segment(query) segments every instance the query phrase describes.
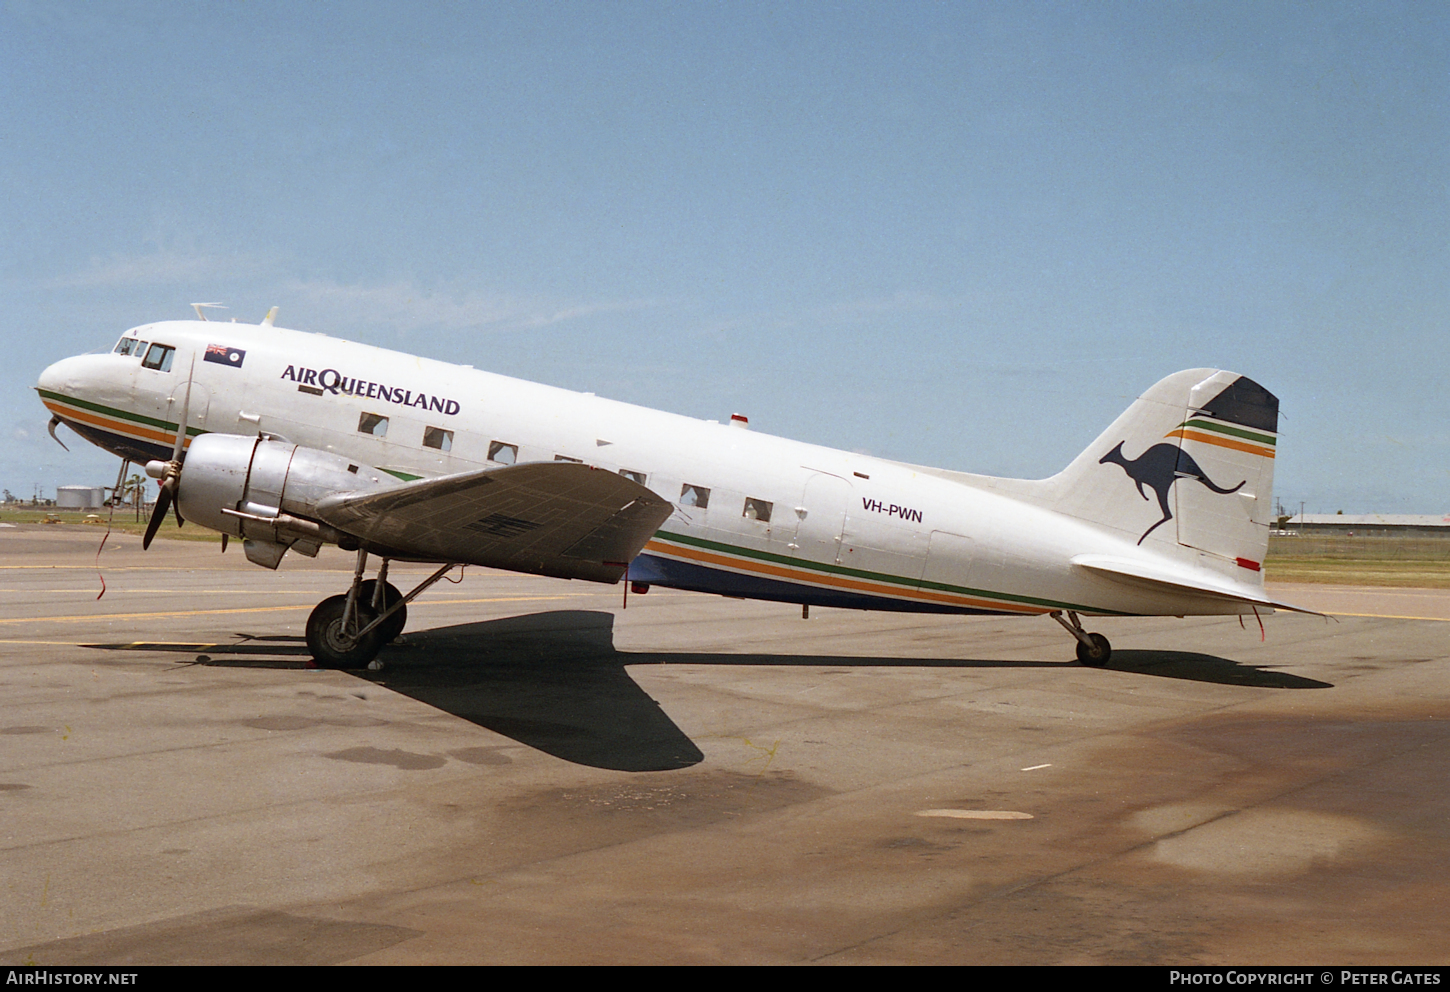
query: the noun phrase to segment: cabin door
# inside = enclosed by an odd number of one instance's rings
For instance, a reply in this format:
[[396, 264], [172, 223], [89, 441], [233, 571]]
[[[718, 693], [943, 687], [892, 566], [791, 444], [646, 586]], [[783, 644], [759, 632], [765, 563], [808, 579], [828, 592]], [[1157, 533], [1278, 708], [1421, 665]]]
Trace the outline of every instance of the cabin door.
[[797, 519], [796, 533], [791, 543], [792, 555], [801, 559], [824, 564], [839, 564], [842, 539], [853, 489], [845, 479], [825, 473], [815, 473], [807, 480], [800, 502], [793, 508]]

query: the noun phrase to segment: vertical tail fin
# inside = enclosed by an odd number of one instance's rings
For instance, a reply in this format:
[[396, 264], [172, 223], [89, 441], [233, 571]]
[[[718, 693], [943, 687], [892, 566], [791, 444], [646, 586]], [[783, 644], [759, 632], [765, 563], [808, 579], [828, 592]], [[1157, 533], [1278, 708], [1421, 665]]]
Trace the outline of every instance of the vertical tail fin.
[[1173, 554], [1207, 552], [1257, 572], [1267, 550], [1279, 400], [1252, 379], [1231, 372], [1197, 368], [1170, 375], [1149, 389], [1058, 476], [1046, 481], [1043, 501], [1059, 512], [1125, 533], [1142, 546]]

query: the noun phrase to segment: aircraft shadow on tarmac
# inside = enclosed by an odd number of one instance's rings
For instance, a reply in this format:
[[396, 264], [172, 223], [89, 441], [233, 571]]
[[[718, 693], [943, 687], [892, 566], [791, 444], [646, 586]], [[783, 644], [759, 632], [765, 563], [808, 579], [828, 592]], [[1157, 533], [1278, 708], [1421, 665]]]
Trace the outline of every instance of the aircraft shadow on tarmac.
[[[384, 670], [353, 674], [559, 758], [588, 766], [627, 771], [665, 770], [687, 767], [703, 760], [703, 753], [628, 674], [625, 666], [654, 664], [932, 668], [1065, 668], [1068, 662], [739, 654], [619, 652], [613, 645], [613, 614], [605, 612], [558, 610], [407, 633], [405, 644], [384, 650]], [[1144, 675], [1259, 688], [1330, 688], [1330, 684], [1197, 652], [1122, 650], [1115, 652], [1107, 669]], [[247, 638], [233, 645], [207, 645], [195, 663], [232, 667], [300, 667], [308, 652], [300, 637], [237, 635]], [[87, 646], [105, 649], [197, 652], [198, 646], [134, 643]]]

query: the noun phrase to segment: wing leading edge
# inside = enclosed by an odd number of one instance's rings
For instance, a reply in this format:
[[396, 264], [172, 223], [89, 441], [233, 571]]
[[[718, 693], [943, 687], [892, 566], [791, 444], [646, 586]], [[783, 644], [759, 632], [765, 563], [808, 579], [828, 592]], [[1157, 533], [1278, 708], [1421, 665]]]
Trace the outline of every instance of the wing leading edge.
[[413, 482], [381, 492], [333, 495], [320, 500], [315, 511], [324, 522], [361, 540], [370, 550], [396, 558], [481, 565], [558, 577], [614, 583], [622, 577], [626, 567], [672, 511], [672, 505], [644, 487], [615, 473], [571, 463], [543, 463], [503, 467]]

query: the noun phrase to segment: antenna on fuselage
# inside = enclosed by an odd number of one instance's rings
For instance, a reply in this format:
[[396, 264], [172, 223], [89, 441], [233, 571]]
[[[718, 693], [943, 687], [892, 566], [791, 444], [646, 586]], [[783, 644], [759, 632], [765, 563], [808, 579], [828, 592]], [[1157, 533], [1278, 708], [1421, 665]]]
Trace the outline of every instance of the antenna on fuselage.
[[215, 302], [209, 303], [202, 302], [200, 303], [192, 303], [191, 305], [197, 314], [200, 321], [207, 321], [203, 308], [215, 308], [224, 309], [228, 308], [224, 304]]

